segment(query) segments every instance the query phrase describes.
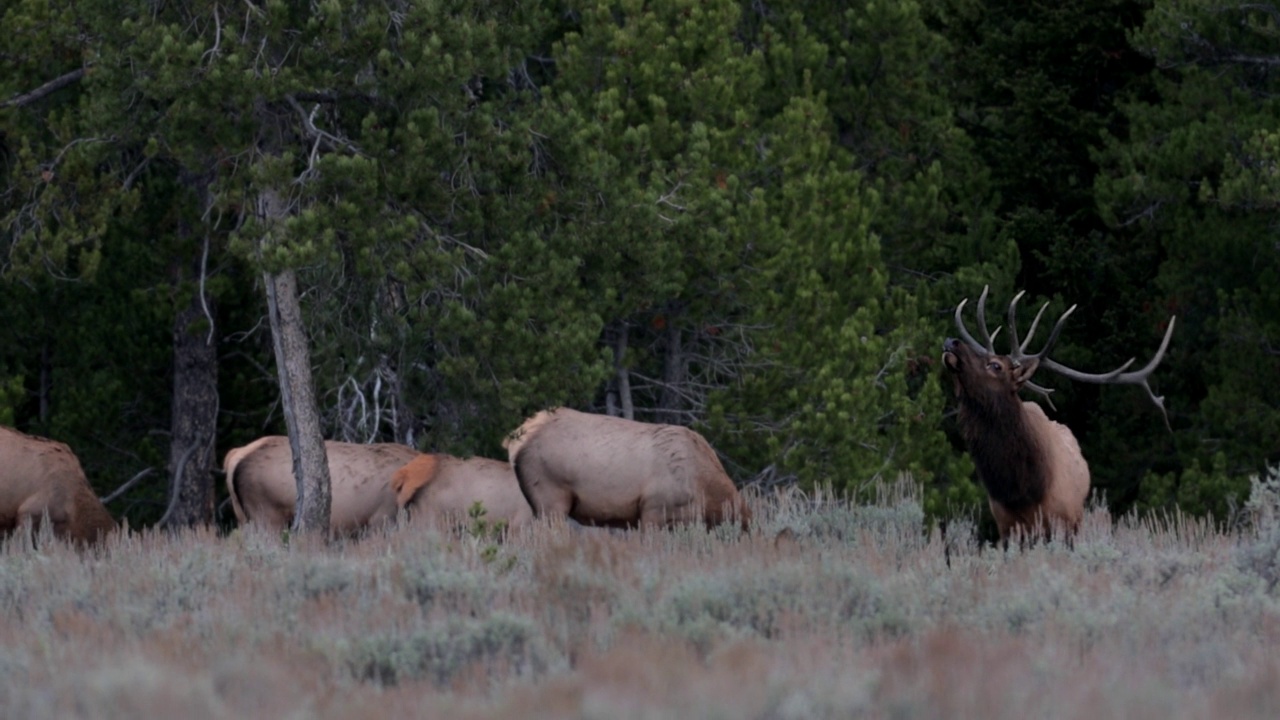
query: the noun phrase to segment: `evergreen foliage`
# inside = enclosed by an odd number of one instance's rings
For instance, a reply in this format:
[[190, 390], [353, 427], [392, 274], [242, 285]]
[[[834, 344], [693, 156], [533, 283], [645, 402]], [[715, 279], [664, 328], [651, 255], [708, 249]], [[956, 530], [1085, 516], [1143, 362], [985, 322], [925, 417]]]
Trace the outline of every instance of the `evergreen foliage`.
[[[0, 422], [70, 443], [103, 493], [142, 468], [166, 463], [176, 318], [200, 298], [219, 349], [218, 452], [282, 428], [262, 298], [261, 273], [297, 268], [325, 432], [336, 439], [404, 442], [435, 451], [500, 456], [502, 437], [535, 410], [560, 404], [700, 427], [739, 482], [797, 482], [856, 493], [904, 472], [923, 482], [928, 513], [967, 512], [984, 498], [955, 434], [937, 361], [955, 303], [988, 285], [1004, 301], [1021, 287], [1056, 311], [1078, 302], [1057, 357], [1094, 372], [1154, 351], [1170, 314], [1179, 315], [1170, 355], [1153, 382], [1171, 410], [1171, 435], [1139, 392], [1054, 382], [1058, 418], [1078, 435], [1098, 487], [1116, 510], [1167, 506], [1225, 516], [1263, 464], [1280, 460], [1277, 376], [1280, 340], [1275, 213], [1278, 206], [1274, 7], [1202, 0], [828, 2], [711, 0], [387, 3], [197, 2], [159, 5], [124, 0], [69, 7], [16, 0], [0, 16], [0, 173]], [[137, 526], [157, 513], [167, 488], [157, 479], [120, 505]]]
[[1269, 69], [1280, 56], [1273, 10], [1264, 5], [1227, 2], [1159, 2], [1132, 36], [1133, 45], [1156, 61], [1153, 95], [1134, 99], [1124, 106], [1130, 136], [1110, 138], [1102, 153], [1108, 171], [1097, 179], [1095, 193], [1108, 221], [1135, 242], [1158, 248], [1158, 286], [1162, 309], [1179, 314], [1183, 325], [1166, 384], [1184, 401], [1176, 416], [1174, 442], [1184, 463], [1160, 476], [1140, 498], [1144, 505], [1167, 506], [1197, 497], [1187, 510], [1225, 513], [1230, 502], [1240, 503], [1248, 493], [1248, 476], [1280, 458], [1280, 395], [1272, 379], [1280, 372], [1280, 355], [1275, 349], [1280, 337], [1280, 298], [1275, 291], [1280, 258], [1276, 242], [1275, 131], [1277, 79]]

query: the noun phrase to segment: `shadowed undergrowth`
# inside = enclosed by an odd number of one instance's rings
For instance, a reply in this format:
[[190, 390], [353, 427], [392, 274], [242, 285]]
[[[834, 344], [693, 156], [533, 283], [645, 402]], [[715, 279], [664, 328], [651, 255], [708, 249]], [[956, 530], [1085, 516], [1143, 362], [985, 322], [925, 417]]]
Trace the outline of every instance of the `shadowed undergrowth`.
[[795, 493], [755, 499], [757, 526], [746, 536], [731, 528], [608, 535], [545, 522], [501, 545], [473, 536], [446, 537], [408, 527], [334, 545], [246, 530], [222, 538], [201, 530], [170, 537], [146, 532], [113, 538], [103, 549], [85, 554], [44, 537], [33, 551], [28, 537], [7, 541], [0, 558], [0, 716], [261, 718], [401, 716], [451, 717], [912, 718], [1278, 717], [1280, 709], [1280, 595], [1276, 589], [1274, 513], [1233, 534], [1187, 518], [1114, 522], [1100, 511], [1091, 512], [1072, 549], [1056, 541], [1020, 551], [977, 546], [967, 525], [953, 523], [949, 536], [924, 528], [919, 503], [908, 485], [886, 488], [877, 503], [863, 508]]

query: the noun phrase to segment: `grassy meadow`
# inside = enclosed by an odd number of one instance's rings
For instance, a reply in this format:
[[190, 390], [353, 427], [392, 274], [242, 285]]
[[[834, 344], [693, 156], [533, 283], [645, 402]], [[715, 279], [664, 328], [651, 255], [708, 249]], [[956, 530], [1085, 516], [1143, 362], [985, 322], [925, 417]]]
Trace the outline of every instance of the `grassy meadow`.
[[1092, 510], [1072, 548], [1058, 541], [1010, 551], [975, 542], [970, 523], [930, 530], [909, 485], [898, 485], [867, 507], [793, 493], [754, 499], [756, 525], [747, 535], [731, 529], [596, 534], [546, 522], [501, 544], [479, 526], [457, 539], [408, 526], [332, 544], [253, 531], [122, 534], [86, 553], [43, 537], [13, 537], [0, 550], [0, 717], [117, 718], [795, 718], [1280, 718], [1280, 538], [1269, 498], [1252, 501], [1252, 521], [1229, 533], [1202, 521], [1114, 519]]

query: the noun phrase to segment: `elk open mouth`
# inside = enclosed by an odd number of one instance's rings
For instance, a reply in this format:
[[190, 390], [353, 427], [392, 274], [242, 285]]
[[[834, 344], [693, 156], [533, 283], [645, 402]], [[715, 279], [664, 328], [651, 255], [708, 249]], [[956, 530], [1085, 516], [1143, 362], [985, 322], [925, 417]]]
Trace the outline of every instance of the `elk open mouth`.
[[960, 359], [955, 350], [959, 344], [958, 340], [954, 338], [947, 338], [943, 344], [943, 362], [949, 369], [954, 370], [958, 369], [960, 363]]

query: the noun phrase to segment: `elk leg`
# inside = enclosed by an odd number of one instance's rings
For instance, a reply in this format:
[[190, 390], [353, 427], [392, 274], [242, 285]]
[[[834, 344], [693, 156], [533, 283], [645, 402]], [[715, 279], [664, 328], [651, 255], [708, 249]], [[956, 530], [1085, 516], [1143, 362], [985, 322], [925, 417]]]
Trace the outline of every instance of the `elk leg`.
[[273, 532], [282, 532], [291, 526], [293, 518], [293, 507], [283, 508], [273, 506], [267, 506], [259, 509], [259, 511], [247, 518], [249, 522], [257, 524]]
[[539, 483], [530, 488], [526, 494], [535, 517], [567, 517], [576, 521], [582, 520], [573, 516], [575, 501], [573, 493], [567, 489], [552, 486], [546, 483]]

